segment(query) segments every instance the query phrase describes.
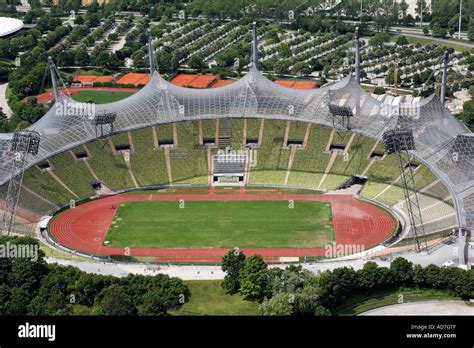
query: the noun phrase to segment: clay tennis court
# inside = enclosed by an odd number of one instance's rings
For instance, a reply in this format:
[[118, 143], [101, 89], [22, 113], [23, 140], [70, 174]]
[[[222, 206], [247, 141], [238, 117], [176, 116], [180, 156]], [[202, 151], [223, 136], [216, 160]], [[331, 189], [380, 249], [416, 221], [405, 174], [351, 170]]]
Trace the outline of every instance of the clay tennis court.
[[[161, 194], [120, 194], [106, 197], [77, 206], [62, 213], [50, 222], [50, 233], [55, 240], [71, 249], [97, 255], [110, 255], [147, 256], [154, 257], [155, 261], [170, 262], [219, 262], [221, 257], [227, 253], [230, 248], [132, 248], [127, 250], [106, 246], [103, 243], [118, 207], [123, 202], [131, 201], [164, 200], [169, 201], [182, 199], [187, 201], [222, 200], [258, 201], [271, 200], [317, 201], [330, 203], [333, 220], [335, 241], [335, 245], [357, 245], [367, 249], [384, 241], [391, 235], [397, 225], [396, 221], [385, 211], [371, 204], [356, 199], [349, 195], [291, 194], [259, 193], [260, 194], [245, 193], [241, 190], [231, 194], [222, 195], [213, 190], [206, 194], [181, 193]], [[268, 261], [277, 261], [281, 257], [325, 256], [326, 248], [302, 248], [241, 248], [245, 255], [260, 254]]]

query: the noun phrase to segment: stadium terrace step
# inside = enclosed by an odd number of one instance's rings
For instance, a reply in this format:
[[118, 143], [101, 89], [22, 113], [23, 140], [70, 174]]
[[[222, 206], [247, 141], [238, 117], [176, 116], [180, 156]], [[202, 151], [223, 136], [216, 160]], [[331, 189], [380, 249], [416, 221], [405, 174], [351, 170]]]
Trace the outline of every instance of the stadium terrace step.
[[189, 153], [187, 148], [173, 148], [171, 149], [170, 150], [170, 159], [187, 158], [189, 157]]
[[219, 122], [218, 141], [219, 147], [220, 149], [224, 149], [231, 146], [231, 139], [232, 133], [231, 120], [229, 119], [221, 119]]

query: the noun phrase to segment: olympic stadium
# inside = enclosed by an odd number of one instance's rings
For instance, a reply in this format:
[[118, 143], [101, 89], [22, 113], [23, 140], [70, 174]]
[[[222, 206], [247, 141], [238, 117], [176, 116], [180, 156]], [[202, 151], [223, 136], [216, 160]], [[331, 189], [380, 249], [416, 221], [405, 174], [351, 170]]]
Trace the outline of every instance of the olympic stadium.
[[[422, 249], [449, 235], [457, 234], [459, 241], [459, 263], [466, 263], [469, 235], [474, 225], [474, 135], [447, 111], [440, 99], [434, 95], [416, 104], [387, 105], [370, 96], [359, 84], [358, 63], [354, 74], [330, 86], [308, 90], [296, 90], [275, 84], [258, 70], [257, 41], [254, 37], [252, 63], [248, 73], [235, 83], [213, 89], [194, 89], [175, 86], [160, 76], [154, 62], [150, 59], [151, 80], [144, 88], [128, 98], [108, 104], [78, 103], [65, 94], [55, 94], [55, 103], [41, 119], [23, 132], [0, 135], [0, 206], [3, 210], [3, 230], [13, 233], [36, 234], [55, 247], [96, 257], [124, 255], [141, 260], [161, 262], [217, 262], [230, 248], [237, 247], [262, 255], [270, 262], [327, 256], [327, 245], [362, 246], [354, 252], [357, 256], [361, 250], [380, 251], [390, 246], [409, 245]], [[409, 136], [390, 149], [390, 140], [402, 133]], [[288, 204], [294, 204], [296, 213], [287, 211]]]

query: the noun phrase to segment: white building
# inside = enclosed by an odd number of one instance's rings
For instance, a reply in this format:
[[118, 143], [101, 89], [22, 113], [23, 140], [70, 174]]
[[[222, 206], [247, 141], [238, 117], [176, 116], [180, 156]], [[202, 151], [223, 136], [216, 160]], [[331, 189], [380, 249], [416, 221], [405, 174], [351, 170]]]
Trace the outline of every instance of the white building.
[[0, 17], [0, 38], [3, 37], [10, 35], [14, 33], [23, 28], [24, 25], [22, 21], [18, 19], [7, 17]]

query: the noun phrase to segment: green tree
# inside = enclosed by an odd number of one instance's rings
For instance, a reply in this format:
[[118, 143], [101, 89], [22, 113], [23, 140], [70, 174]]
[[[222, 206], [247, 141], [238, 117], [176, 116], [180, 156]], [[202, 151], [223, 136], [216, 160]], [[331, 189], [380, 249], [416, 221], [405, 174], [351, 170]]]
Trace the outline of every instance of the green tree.
[[[10, 271], [8, 282], [11, 287], [20, 288], [31, 294], [33, 294], [39, 289], [42, 277], [48, 272], [43, 251], [38, 249], [37, 254], [38, 252], [37, 258], [33, 255], [29, 258], [16, 258], [12, 259], [12, 263], [11, 272]], [[14, 239], [11, 243], [20, 244], [29, 244], [34, 246], [38, 246], [38, 242], [34, 239], [25, 237], [25, 238]]]
[[283, 60], [279, 60], [276, 64], [275, 62], [274, 68], [275, 74], [279, 75], [283, 75], [289, 72], [289, 67], [290, 66], [288, 62]]
[[319, 289], [320, 293], [321, 304], [325, 307], [329, 308], [342, 302], [346, 298], [348, 293], [352, 291], [358, 287], [358, 275], [354, 269], [345, 267], [335, 269], [332, 271], [326, 271], [321, 273], [317, 280], [317, 285]]
[[288, 316], [293, 314], [293, 295], [282, 292], [273, 296], [272, 298], [264, 300], [260, 305], [259, 308], [262, 314], [268, 316]]
[[115, 284], [114, 284], [104, 289], [100, 295], [100, 299], [97, 304], [98, 312], [103, 315], [118, 316], [134, 315], [136, 313], [136, 309], [132, 302], [130, 297], [127, 292], [125, 287]]
[[28, 307], [29, 314], [34, 315], [67, 315], [71, 313], [71, 308], [68, 301], [69, 300], [68, 295], [64, 293], [57, 287], [52, 287], [46, 292], [41, 289], [39, 294], [32, 300]]
[[304, 75], [308, 75], [312, 72], [311, 71], [310, 65], [302, 61], [299, 62], [295, 63], [292, 70], [293, 74], [299, 75], [300, 76]]
[[21, 288], [12, 288], [11, 291], [10, 301], [8, 306], [10, 315], [18, 315], [16, 316], [26, 315], [28, 312], [28, 305], [31, 299], [31, 295], [25, 290]]
[[292, 56], [292, 52], [288, 44], [284, 43], [278, 47], [279, 58], [288, 58]]
[[10, 303], [11, 291], [8, 285], [4, 284], [0, 284], [0, 316], [10, 315]]
[[413, 263], [401, 257], [398, 257], [392, 261], [390, 267], [390, 271], [392, 272], [394, 279], [397, 283], [406, 284], [410, 283], [413, 278]]
[[373, 93], [377, 95], [380, 95], [385, 94], [385, 90], [384, 87], [378, 86], [374, 88], [374, 92]]
[[277, 268], [275, 269], [271, 269], [272, 274], [270, 274], [271, 279], [269, 285], [273, 294], [283, 292], [295, 294], [299, 290], [300, 290], [304, 287], [306, 282], [311, 278], [311, 274], [304, 270], [303, 271], [301, 266], [290, 265], [283, 270]]
[[160, 69], [160, 71], [166, 72], [170, 72], [175, 70], [178, 68], [179, 64], [175, 56], [169, 52], [165, 50], [158, 52], [156, 56], [158, 66]]
[[435, 25], [433, 28], [432, 33], [433, 37], [436, 37], [445, 38], [447, 34], [447, 30], [438, 26], [439, 25]]
[[221, 266], [222, 271], [226, 273], [223, 281], [221, 284], [222, 288], [228, 293], [233, 294], [239, 291], [240, 285], [240, 273], [245, 261], [245, 256], [239, 249], [235, 249], [229, 251], [223, 258]]
[[132, 55], [131, 58], [133, 61], [133, 67], [138, 69], [147, 67], [148, 63], [147, 58], [145, 54], [142, 50], [137, 50], [139, 51], [135, 51]]
[[90, 57], [85, 47], [79, 47], [75, 52], [74, 56], [75, 58], [75, 64], [82, 67], [90, 65]]
[[166, 303], [162, 297], [154, 291], [152, 290], [145, 293], [143, 297], [143, 302], [138, 308], [138, 315], [151, 316], [165, 315], [167, 312], [167, 307]]
[[204, 62], [201, 56], [194, 54], [196, 55], [191, 56], [191, 57], [188, 62], [189, 67], [198, 71], [199, 72], [201, 72], [204, 66]]
[[457, 275], [452, 283], [452, 288], [455, 295], [460, 297], [465, 300], [474, 298], [474, 272], [472, 269], [468, 271], [458, 269]]
[[468, 31], [468, 37], [470, 41], [474, 41], [474, 20], [472, 17], [469, 22]]
[[265, 269], [256, 273], [252, 273], [245, 278], [240, 281], [240, 293], [246, 301], [247, 300], [256, 301], [260, 302], [267, 298], [271, 297], [272, 294], [269, 286], [269, 282], [271, 278], [271, 270]]
[[424, 268], [425, 281], [425, 285], [426, 287], [435, 289], [439, 289], [444, 287], [443, 280], [442, 280], [440, 267], [439, 267], [435, 265], [431, 264]]
[[50, 272], [41, 279], [41, 286], [35, 298], [31, 302], [28, 308], [30, 314], [35, 315], [66, 315], [71, 313], [70, 300], [71, 291], [70, 286], [76, 282], [82, 272], [75, 267], [69, 266], [64, 267], [55, 264], [48, 267]]
[[83, 25], [85, 21], [84, 22], [84, 18], [80, 15], [77, 15], [74, 21], [74, 24], [79, 25]]
[[296, 292], [294, 300], [294, 315], [304, 315], [308, 316], [317, 315], [324, 315], [321, 313], [325, 313], [321, 304], [319, 296], [319, 290], [316, 286], [308, 285], [302, 289]]
[[358, 276], [359, 280], [359, 286], [363, 289], [369, 290], [373, 290], [381, 286], [390, 284], [392, 278], [389, 270], [385, 267], [380, 267], [374, 262], [370, 261], [365, 263], [362, 269], [357, 271]]
[[106, 276], [89, 273], [85, 273], [80, 274], [76, 281], [71, 286], [71, 292], [76, 294], [77, 303], [87, 306], [92, 306], [96, 297], [100, 294], [103, 289], [117, 282], [117, 279], [111, 276]]
[[473, 127], [474, 129], [474, 100], [466, 101], [463, 105], [463, 112], [459, 115], [461, 119], [465, 122], [466, 125], [472, 129]]
[[12, 56], [11, 48], [10, 44], [8, 40], [0, 39], [0, 58], [4, 58], [7, 59], [12, 58], [13, 54]]
[[399, 5], [402, 21], [406, 21], [405, 20], [407, 16], [407, 13], [409, 6], [405, 0], [402, 0]]
[[423, 18], [423, 22], [428, 17], [429, 11], [429, 7], [426, 2], [425, 0], [419, 0], [416, 2], [415, 13], [416, 13], [418, 18], [424, 17]]
[[0, 284], [4, 284], [8, 282], [9, 274], [11, 272], [12, 264], [12, 260], [9, 258], [0, 258]]
[[262, 256], [255, 254], [245, 259], [244, 264], [241, 270], [241, 279], [245, 279], [252, 275], [256, 274], [263, 270], [267, 269], [267, 265], [264, 261], [262, 257]]
[[267, 271], [267, 264], [265, 263], [260, 255], [252, 255], [246, 259], [241, 270], [240, 285], [240, 293], [245, 299], [250, 300], [262, 301], [267, 295], [270, 296], [271, 292], [269, 288], [269, 282], [271, 279], [271, 271]]
[[394, 69], [392, 68], [390, 68], [387, 73], [387, 75], [385, 79], [385, 82], [389, 85], [393, 85], [395, 82]]
[[75, 59], [74, 53], [72, 51], [66, 50], [59, 53], [56, 59], [56, 62], [57, 66], [63, 67], [70, 66], [74, 65]]
[[397, 38], [396, 44], [400, 46], [408, 45], [409, 43], [408, 39], [404, 36], [402, 35]]
[[373, 46], [377, 46], [381, 48], [383, 48], [385, 44], [386, 43], [390, 42], [390, 37], [388, 33], [384, 32], [380, 33], [378, 33], [373, 36], [369, 41], [369, 45]]

